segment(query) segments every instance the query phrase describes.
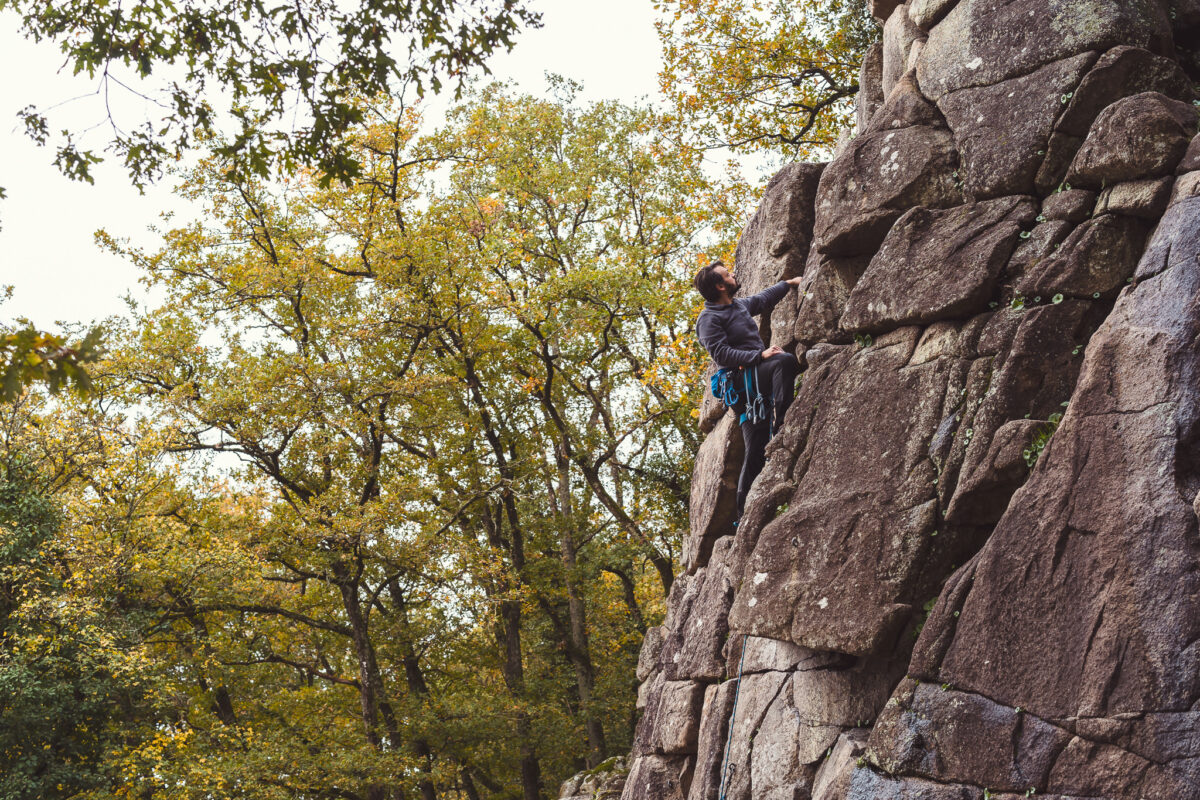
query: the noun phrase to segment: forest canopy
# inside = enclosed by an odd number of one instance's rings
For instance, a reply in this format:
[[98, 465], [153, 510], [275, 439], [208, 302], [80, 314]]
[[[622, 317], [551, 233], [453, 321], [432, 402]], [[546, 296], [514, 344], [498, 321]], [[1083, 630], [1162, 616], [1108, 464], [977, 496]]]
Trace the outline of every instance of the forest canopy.
[[279, 183], [232, 179], [216, 157], [190, 173], [183, 190], [210, 209], [206, 220], [166, 232], [164, 249], [146, 253], [101, 237], [135, 261], [162, 300], [115, 331], [106, 357], [95, 367], [93, 396], [47, 406], [30, 395], [11, 408], [6, 458], [25, 459], [54, 480], [64, 522], [56, 536], [63, 593], [79, 604], [98, 604], [103, 624], [121, 632], [121, 650], [144, 666], [129, 716], [98, 739], [85, 783], [102, 797], [124, 785], [139, 796], [228, 795], [394, 797], [409, 793], [541, 797], [573, 770], [629, 749], [634, 719], [632, 675], [644, 629], [658, 619], [678, 561], [696, 433], [693, 391], [703, 366], [689, 330], [695, 305], [686, 288], [699, 251], [724, 247], [736, 221], [736, 191], [705, 179], [697, 154], [671, 147], [655, 129], [650, 111], [611, 103], [581, 105], [562, 82], [557, 100], [539, 100], [496, 85], [470, 97], [435, 133], [421, 136], [415, 115], [384, 110], [350, 142], [365, 171], [351, 187], [325, 186], [314, 172]]
[[[138, 185], [190, 152], [170, 173], [203, 216], [163, 230], [161, 248], [138, 249], [113, 232], [98, 232], [99, 245], [137, 265], [148, 297], [90, 336], [56, 337], [24, 325], [0, 337], [0, 708], [0, 796], [43, 798], [547, 798], [568, 775], [629, 751], [637, 719], [635, 666], [646, 629], [660, 622], [682, 558], [704, 357], [691, 330], [699, 304], [689, 284], [697, 265], [731, 255], [756, 189], [736, 175], [715, 176], [708, 150], [718, 144], [788, 156], [826, 149], [853, 96], [859, 46], [871, 30], [852, 4], [806, 4], [776, 16], [745, 0], [664, 3], [664, 108], [580, 100], [576, 84], [553, 77], [543, 98], [504, 84], [458, 83], [538, 15], [521, 2], [350, 3], [160, 2], [129, 8], [85, 0], [55, 6], [0, 0], [0, 9], [21, 12], [28, 35], [58, 42], [75, 68], [101, 75], [114, 63], [142, 77], [185, 71], [167, 90], [164, 127], [115, 133], [109, 144]], [[421, 118], [404, 86], [464, 91], [443, 120]], [[83, 180], [98, 157], [67, 132], [56, 150], [60, 168]], [[234, 94], [237, 135], [222, 135], [203, 93], [218, 84]], [[29, 109], [29, 132], [49, 144], [47, 118]], [[310, 125], [276, 126], [297, 102]], [[408, 61], [388, 55], [403, 38]]]

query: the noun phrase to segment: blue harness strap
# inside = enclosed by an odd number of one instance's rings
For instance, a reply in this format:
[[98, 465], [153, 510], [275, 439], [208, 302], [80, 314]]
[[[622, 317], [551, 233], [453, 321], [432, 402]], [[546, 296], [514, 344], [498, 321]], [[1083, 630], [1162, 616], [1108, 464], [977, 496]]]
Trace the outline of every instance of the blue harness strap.
[[[771, 421], [772, 402], [760, 391], [757, 365], [752, 368], [744, 367], [718, 369], [711, 378], [711, 387], [714, 397], [720, 399], [727, 408], [733, 408], [745, 400], [745, 411], [739, 415], [739, 425], [747, 422], [756, 423], [766, 420]], [[740, 373], [742, 385], [739, 392], [736, 378]], [[772, 421], [772, 436], [774, 434]]]

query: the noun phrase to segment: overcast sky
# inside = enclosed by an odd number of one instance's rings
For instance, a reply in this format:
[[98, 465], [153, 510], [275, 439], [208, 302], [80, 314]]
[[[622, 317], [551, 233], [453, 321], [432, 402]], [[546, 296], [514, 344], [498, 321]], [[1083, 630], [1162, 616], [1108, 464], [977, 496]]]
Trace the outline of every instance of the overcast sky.
[[[15, 286], [13, 299], [0, 308], [0, 321], [24, 316], [46, 329], [59, 320], [88, 321], [123, 312], [122, 295], [140, 295], [136, 271], [121, 259], [100, 251], [93, 243], [93, 232], [100, 229], [151, 247], [157, 239], [147, 230], [165, 209], [176, 212], [176, 223], [193, 212], [164, 186], [152, 188], [140, 196], [120, 169], [103, 165], [95, 171], [96, 185], [79, 184], [62, 177], [52, 163], [53, 151], [34, 146], [17, 127], [15, 113], [30, 103], [44, 110], [55, 103], [95, 92], [96, 83], [60, 70], [62, 58], [52, 44], [27, 42], [17, 34], [14, 14], [0, 14], [0, 117], [0, 182], [9, 196], [0, 203], [0, 283]], [[515, 80], [525, 92], [544, 93], [546, 70], [584, 83], [584, 99], [617, 99], [629, 102], [655, 95], [659, 57], [651, 0], [609, 0], [599, 3], [576, 0], [541, 0], [534, 5], [543, 12], [544, 28], [523, 33], [512, 53], [496, 57], [490, 64], [497, 78]], [[56, 108], [50, 123], [78, 130], [96, 123], [102, 108], [93, 97]], [[102, 129], [87, 141], [99, 147]]]

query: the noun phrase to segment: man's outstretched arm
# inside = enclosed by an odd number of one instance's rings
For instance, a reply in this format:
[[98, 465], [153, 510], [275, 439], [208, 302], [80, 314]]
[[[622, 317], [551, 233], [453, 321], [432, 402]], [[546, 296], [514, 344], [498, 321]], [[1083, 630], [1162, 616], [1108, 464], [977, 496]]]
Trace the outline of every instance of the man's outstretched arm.
[[757, 294], [748, 297], [744, 301], [750, 314], [755, 316], [765, 312], [770, 312], [783, 298], [791, 287], [799, 285], [801, 278], [796, 277], [788, 280], [779, 282]]

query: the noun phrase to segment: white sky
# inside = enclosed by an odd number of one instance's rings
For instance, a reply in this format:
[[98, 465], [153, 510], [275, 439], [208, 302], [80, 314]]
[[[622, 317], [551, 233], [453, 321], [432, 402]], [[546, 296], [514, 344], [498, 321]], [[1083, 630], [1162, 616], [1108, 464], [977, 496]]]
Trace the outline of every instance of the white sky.
[[[0, 308], [0, 321], [26, 316], [41, 328], [51, 328], [59, 320], [85, 322], [124, 312], [123, 295], [142, 296], [135, 269], [121, 259], [98, 250], [92, 236], [98, 228], [151, 248], [158, 239], [147, 230], [165, 209], [176, 212], [175, 224], [195, 213], [164, 186], [152, 187], [140, 196], [119, 166], [106, 163], [94, 169], [96, 185], [79, 184], [62, 177], [52, 163], [53, 150], [36, 147], [17, 126], [16, 112], [32, 103], [44, 111], [55, 103], [95, 92], [95, 82], [58, 70], [63, 61], [53, 44], [26, 42], [16, 31], [17, 21], [10, 12], [0, 18], [0, 126], [0, 182], [9, 196], [0, 205], [0, 285], [13, 285], [14, 298]], [[495, 78], [515, 80], [523, 91], [540, 95], [545, 90], [544, 72], [555, 72], [584, 84], [583, 100], [607, 98], [629, 102], [656, 95], [659, 52], [651, 0], [540, 0], [534, 6], [543, 13], [544, 28], [523, 32], [513, 52], [496, 57], [490, 62]], [[50, 115], [52, 127], [79, 130], [95, 123], [102, 109], [95, 97], [67, 104]], [[100, 127], [84, 143], [99, 148], [106, 131]]]

